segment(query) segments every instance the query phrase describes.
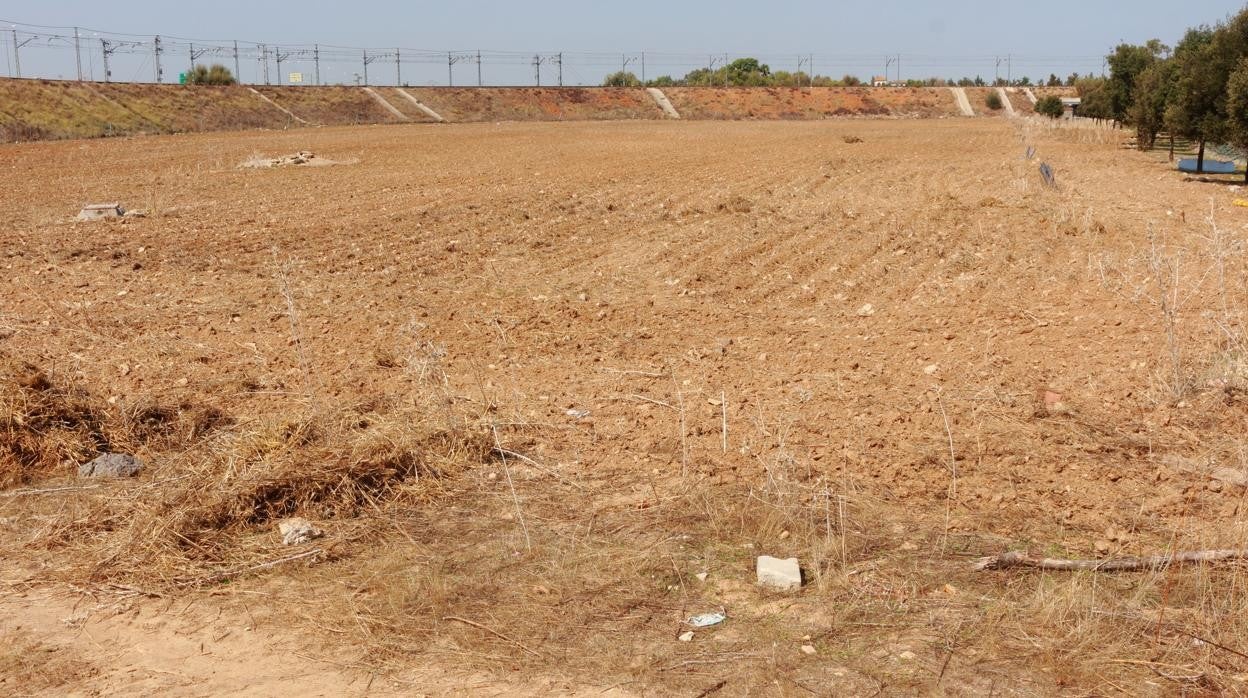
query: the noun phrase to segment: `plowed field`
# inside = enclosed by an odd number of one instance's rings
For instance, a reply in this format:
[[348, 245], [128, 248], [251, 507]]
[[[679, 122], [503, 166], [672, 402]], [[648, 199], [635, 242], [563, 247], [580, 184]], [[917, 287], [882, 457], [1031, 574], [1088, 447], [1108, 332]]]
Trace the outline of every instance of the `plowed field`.
[[[132, 428], [125, 444], [151, 465], [135, 484], [0, 499], [6, 576], [27, 588], [137, 590], [212, 606], [215, 593], [263, 601], [268, 627], [315, 638], [327, 672], [395, 675], [394, 690], [448, 690], [438, 665], [473, 673], [479, 690], [540, 676], [537, 692], [863, 694], [917, 691], [1159, 694], [1244, 691], [1243, 644], [1246, 588], [1235, 566], [1121, 574], [970, 570], [973, 559], [1017, 549], [1072, 559], [1244, 546], [1244, 334], [1247, 213], [1223, 184], [1186, 181], [1149, 156], [1122, 149], [1115, 133], [1001, 119], [908, 121], [494, 124], [321, 129], [0, 146], [7, 219], [0, 233], [0, 354], [97, 398], [104, 430], [160, 404], [159, 424], [182, 425], [183, 414], [218, 415], [183, 441]], [[344, 509], [332, 486], [286, 499], [269, 488], [189, 524], [158, 553], [127, 520], [157, 511], [163, 523], [200, 498], [156, 499], [206, 455], [202, 433], [232, 434], [277, 420], [321, 419], [316, 430], [282, 432], [293, 459], [238, 449], [203, 481], [207, 499], [278, 466], [314, 471], [338, 457], [336, 436], [408, 419], [413, 410], [427, 421], [484, 438], [487, 451], [462, 470], [421, 465], [419, 499], [350, 475], [364, 494]], [[219, 584], [207, 573], [282, 557], [271, 519], [297, 513], [327, 530], [326, 554]], [[77, 672], [38, 680], [47, 691], [137, 689], [84, 640]], [[78, 486], [75, 462], [11, 467], [23, 454], [0, 450], [11, 491]], [[754, 587], [755, 555], [800, 558], [807, 586], [787, 596]], [[241, 171], [240, 161], [306, 150], [343, 164]], [[115, 200], [149, 215], [120, 222], [72, 223], [81, 204]], [[688, 615], [723, 608], [730, 620], [679, 642]], [[143, 690], [212, 690], [154, 674]], [[1037, 173], [1042, 160], [1057, 173], [1052, 188]]]

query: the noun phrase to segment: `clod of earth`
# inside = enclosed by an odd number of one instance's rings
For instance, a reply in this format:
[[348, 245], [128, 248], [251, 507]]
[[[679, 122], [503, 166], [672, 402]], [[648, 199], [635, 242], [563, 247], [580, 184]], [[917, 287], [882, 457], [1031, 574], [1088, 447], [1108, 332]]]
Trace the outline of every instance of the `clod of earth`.
[[76, 218], [77, 221], [86, 222], [119, 218], [126, 215], [126, 211], [121, 207], [119, 203], [90, 204], [83, 206]]
[[142, 462], [132, 455], [124, 454], [109, 453], [100, 456], [79, 467], [79, 475], [83, 477], [130, 477], [137, 476], [142, 468]]

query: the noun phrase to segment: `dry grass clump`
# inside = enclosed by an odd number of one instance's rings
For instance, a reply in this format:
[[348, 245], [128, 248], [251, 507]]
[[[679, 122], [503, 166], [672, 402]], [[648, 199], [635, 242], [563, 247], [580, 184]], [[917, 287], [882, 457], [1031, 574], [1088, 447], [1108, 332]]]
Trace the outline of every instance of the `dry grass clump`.
[[[331, 541], [370, 536], [368, 517], [382, 516], [389, 508], [432, 500], [464, 467], [488, 461], [493, 445], [484, 432], [433, 422], [420, 407], [392, 409], [386, 400], [335, 410], [292, 404], [290, 413], [241, 422], [217, 408], [188, 402], [170, 405], [143, 398], [124, 406], [110, 404], [79, 385], [15, 357], [0, 354], [0, 489], [35, 485], [8, 493], [6, 508], [40, 524], [15, 545], [63, 551], [62, 578], [123, 579], [156, 587], [208, 578], [234, 566], [276, 556], [276, 537], [257, 535], [274, 531], [274, 521], [294, 515], [331, 523]], [[77, 466], [106, 451], [138, 454], [146, 465], [139, 480], [72, 482]]]
[[0, 489], [28, 483], [36, 477], [53, 473], [64, 464], [80, 464], [109, 447], [110, 441], [100, 403], [83, 389], [54, 382], [47, 373], [30, 363], [0, 352]]
[[184, 450], [163, 451], [150, 456], [151, 482], [106, 484], [99, 494], [86, 492], [51, 516], [51, 522], [26, 544], [70, 551], [62, 576], [97, 580], [124, 580], [154, 588], [213, 580], [225, 571], [282, 555], [274, 522], [295, 515], [314, 520], [330, 530], [330, 547], [373, 535], [373, 522], [393, 507], [427, 501], [438, 496], [446, 478], [488, 458], [489, 446], [483, 435], [450, 432], [429, 426], [419, 413], [361, 414], [348, 410], [339, 414], [310, 414], [237, 425], [215, 431]]

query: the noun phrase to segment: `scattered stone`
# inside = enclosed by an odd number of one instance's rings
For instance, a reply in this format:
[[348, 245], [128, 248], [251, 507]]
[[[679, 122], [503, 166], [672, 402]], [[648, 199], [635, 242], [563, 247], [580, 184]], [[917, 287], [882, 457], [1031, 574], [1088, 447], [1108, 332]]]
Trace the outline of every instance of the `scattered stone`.
[[919, 549], [919, 545], [909, 541], [905, 541], [900, 547], [901, 550], [906, 551], [914, 551]]
[[872, 304], [868, 303], [862, 306], [857, 312], [857, 315], [861, 317], [866, 317], [873, 316], [876, 311]]
[[126, 454], [106, 453], [79, 467], [79, 477], [133, 477], [138, 475], [142, 468], [142, 462], [132, 455]]
[[[147, 217], [147, 212], [140, 210], [127, 210], [122, 214], [124, 218], [143, 218]], [[140, 248], [140, 253], [142, 250]]]
[[1111, 541], [1102, 539], [1095, 541], [1094, 546], [1095, 552], [1100, 555], [1109, 553], [1112, 548], [1112, 544]]
[[250, 169], [262, 169], [291, 166], [325, 166], [339, 164], [335, 161], [318, 157], [314, 153], [307, 151], [299, 151], [299, 152], [274, 158], [255, 157], [240, 164], [239, 168]]
[[697, 579], [701, 582], [705, 582], [709, 576], [707, 572], [700, 572], [695, 575]]
[[590, 415], [590, 411], [582, 409], [568, 409], [566, 412], [567, 415], [576, 419], [582, 419]]
[[680, 642], [692, 642], [694, 635], [694, 631], [687, 631], [683, 633], [678, 637]]
[[902, 652], [897, 655], [898, 658], [904, 661], [912, 661], [918, 657], [911, 651], [907, 650]]
[[801, 646], [801, 652], [807, 655], [815, 655], [817, 652], [816, 648], [812, 645], [806, 644]]
[[76, 218], [77, 221], [85, 222], [120, 218], [126, 214], [125, 210], [121, 207], [119, 203], [90, 204], [83, 206]]
[[781, 532], [780, 537], [779, 535], [780, 540], [786, 540], [791, 537], [791, 533], [787, 530], [785, 530]]
[[759, 585], [781, 591], [792, 591], [800, 589], [802, 582], [800, 566], [797, 558], [780, 559], [768, 556], [758, 556], [756, 564], [756, 572]]
[[924, 373], [929, 376], [934, 376], [939, 370], [939, 364], [931, 364], [924, 368]]
[[323, 536], [324, 532], [305, 519], [296, 517], [279, 521], [278, 528], [283, 537], [282, 541], [283, 545], [297, 545], [309, 542]]

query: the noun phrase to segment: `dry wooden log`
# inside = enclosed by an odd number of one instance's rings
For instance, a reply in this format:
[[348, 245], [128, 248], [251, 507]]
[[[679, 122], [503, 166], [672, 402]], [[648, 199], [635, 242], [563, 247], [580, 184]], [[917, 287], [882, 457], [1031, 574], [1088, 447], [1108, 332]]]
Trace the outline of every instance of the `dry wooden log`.
[[1125, 557], [1100, 560], [1077, 560], [1034, 557], [1023, 551], [1013, 551], [1000, 555], [981, 558], [975, 562], [974, 569], [978, 571], [1007, 569], [1017, 567], [1062, 571], [1131, 571], [1163, 569], [1178, 564], [1201, 563], [1248, 559], [1248, 549], [1192, 551], [1145, 557]]

